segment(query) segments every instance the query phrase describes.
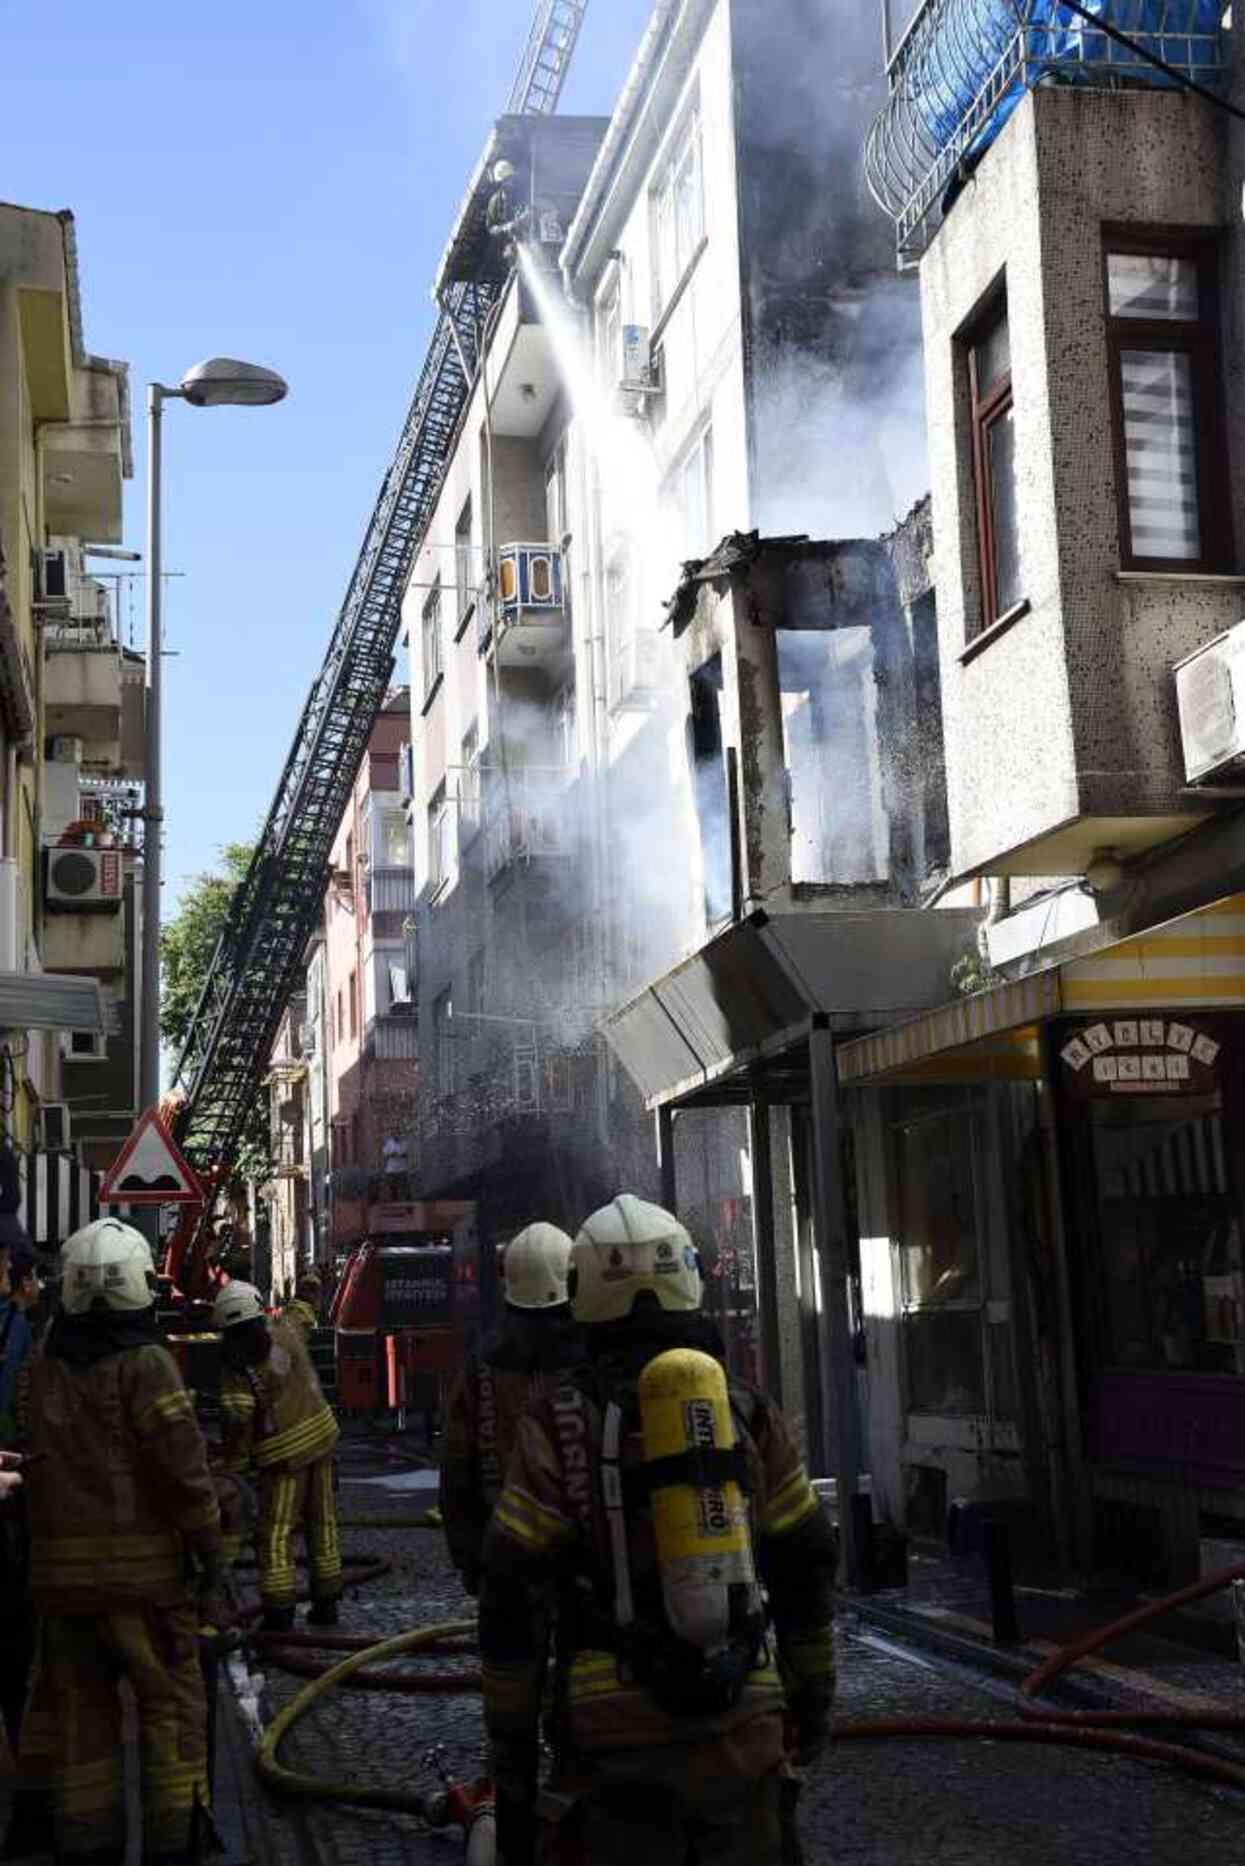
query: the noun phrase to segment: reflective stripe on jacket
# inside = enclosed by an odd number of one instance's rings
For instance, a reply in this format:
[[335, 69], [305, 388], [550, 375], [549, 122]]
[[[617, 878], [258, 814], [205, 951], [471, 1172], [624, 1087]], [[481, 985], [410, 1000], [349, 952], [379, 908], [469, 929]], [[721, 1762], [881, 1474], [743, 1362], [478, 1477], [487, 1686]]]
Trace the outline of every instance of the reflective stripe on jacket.
[[273, 1344], [268, 1358], [259, 1368], [240, 1372], [227, 1368], [222, 1371], [220, 1402], [224, 1428], [223, 1469], [239, 1473], [249, 1468], [298, 1470], [331, 1453], [340, 1435], [337, 1421], [325, 1400], [298, 1324], [279, 1318], [269, 1326]]

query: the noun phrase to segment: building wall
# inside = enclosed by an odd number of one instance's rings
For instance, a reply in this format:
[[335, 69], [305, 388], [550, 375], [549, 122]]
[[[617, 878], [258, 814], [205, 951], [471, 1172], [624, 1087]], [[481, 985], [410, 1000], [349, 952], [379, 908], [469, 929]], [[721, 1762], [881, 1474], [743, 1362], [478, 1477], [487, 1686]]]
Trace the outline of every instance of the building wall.
[[[1221, 225], [1222, 115], [1192, 98], [1156, 91], [1114, 93], [1052, 87], [1026, 97], [948, 215], [921, 266], [953, 866], [958, 871], [999, 861], [1027, 874], [1016, 850], [1078, 817], [1101, 819], [1101, 842], [1125, 848], [1175, 835], [1211, 806], [1184, 794], [1170, 665], [1237, 619], [1240, 591], [1221, 579], [1193, 576], [1121, 577], [1117, 490], [1111, 436], [1102, 257], [1103, 226], [1206, 227]], [[1029, 608], [1006, 632], [965, 652], [981, 611], [963, 331], [987, 296], [1005, 278], [1009, 302], [1022, 580]], [[1092, 849], [1092, 836], [1078, 849], [1080, 873]]]

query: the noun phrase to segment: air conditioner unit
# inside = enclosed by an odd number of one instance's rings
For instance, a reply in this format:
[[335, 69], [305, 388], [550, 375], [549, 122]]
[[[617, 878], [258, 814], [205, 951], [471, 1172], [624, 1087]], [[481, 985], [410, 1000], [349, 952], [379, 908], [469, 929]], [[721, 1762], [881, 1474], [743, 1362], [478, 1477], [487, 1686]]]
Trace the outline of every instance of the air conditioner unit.
[[94, 849], [71, 847], [58, 847], [46, 851], [45, 905], [52, 911], [114, 911], [120, 906], [124, 881], [123, 853], [117, 849]]
[[61, 1052], [64, 1059], [71, 1062], [107, 1062], [107, 1038], [104, 1032], [80, 1030], [62, 1032], [61, 1039]]
[[61, 549], [49, 549], [36, 552], [36, 582], [37, 586], [36, 605], [42, 612], [68, 615], [69, 611], [69, 570], [66, 552]]
[[617, 406], [620, 413], [639, 416], [645, 414], [650, 398], [661, 395], [662, 387], [655, 367], [649, 327], [629, 324], [622, 327], [621, 338], [620, 374], [617, 386]]
[[84, 740], [78, 735], [58, 735], [52, 737], [49, 743], [50, 761], [56, 763], [81, 765], [84, 753]]
[[1245, 785], [1245, 622], [1241, 622], [1174, 666], [1174, 673], [1186, 782], [1196, 784], [1229, 771], [1235, 780]]
[[46, 1103], [41, 1106], [38, 1113], [40, 1147], [46, 1152], [69, 1152], [71, 1145], [71, 1119], [69, 1106], [63, 1103]]

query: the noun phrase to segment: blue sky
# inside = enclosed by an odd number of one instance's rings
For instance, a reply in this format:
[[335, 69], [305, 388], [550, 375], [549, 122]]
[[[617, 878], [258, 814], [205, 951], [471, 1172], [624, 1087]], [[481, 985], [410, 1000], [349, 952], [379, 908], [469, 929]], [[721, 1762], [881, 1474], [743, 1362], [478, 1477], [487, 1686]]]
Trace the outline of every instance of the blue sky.
[[[127, 543], [143, 548], [145, 485], [144, 387], [216, 352], [270, 364], [290, 380], [291, 397], [277, 409], [200, 411], [170, 403], [165, 420], [166, 567], [186, 574], [168, 585], [166, 691], [166, 917], [185, 879], [212, 863], [219, 844], [252, 835], [267, 810], [308, 686], [324, 650], [432, 328], [429, 281], [490, 120], [503, 108], [531, 21], [528, 0], [215, 0], [207, 7], [148, 0], [0, 0], [0, 198], [49, 209], [72, 208], [77, 219], [87, 347], [132, 364], [136, 473], [128, 491]], [[608, 113], [649, 13], [650, 0], [593, 0], [561, 108]], [[134, 621], [142, 641], [142, 589], [136, 585]]]

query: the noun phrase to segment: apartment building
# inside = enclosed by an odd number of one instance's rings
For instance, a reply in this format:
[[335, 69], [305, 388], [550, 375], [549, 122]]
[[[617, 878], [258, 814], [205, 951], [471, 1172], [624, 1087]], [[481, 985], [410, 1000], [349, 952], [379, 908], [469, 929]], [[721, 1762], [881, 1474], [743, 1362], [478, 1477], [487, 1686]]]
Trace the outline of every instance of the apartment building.
[[24, 1162], [27, 1222], [37, 1243], [53, 1245], [88, 1214], [92, 1171], [108, 1164], [135, 1114], [137, 900], [135, 819], [143, 772], [142, 659], [120, 642], [106, 583], [90, 573], [89, 549], [121, 542], [123, 481], [132, 474], [127, 366], [93, 356], [85, 349], [73, 217], [0, 204], [0, 731], [3, 789], [0, 805], [0, 979], [3, 983], [4, 1126]]
[[1203, 1536], [1239, 1533], [1245, 1498], [1239, 1427], [1245, 1396], [1245, 1260], [1242, 1256], [1243, 808], [1236, 659], [1242, 600], [1241, 143], [1235, 122], [1182, 79], [1241, 100], [1239, 39], [1218, 4], [1192, 0], [1156, 10], [1107, 3], [1099, 10], [1123, 41], [1079, 22], [1053, 31], [1050, 7], [979, 5], [981, 69], [972, 70], [956, 8], [926, 0], [891, 58], [888, 101], [867, 140], [870, 181], [895, 220], [901, 264], [920, 273], [952, 881], [979, 880], [989, 893], [982, 989], [960, 1002], [838, 1047], [838, 1073], [861, 1159], [859, 1219], [874, 1501], [916, 1526], [938, 1526], [954, 1496], [1014, 1500], [1066, 1561], [1159, 1582], [1196, 1575]]
[[[481, 158], [443, 262], [437, 288], [485, 280], [496, 294], [466, 412], [406, 601], [412, 694], [409, 794], [416, 870], [420, 1076], [417, 1176], [423, 1196], [478, 1199], [481, 1235], [498, 1243], [534, 1216], [574, 1226], [596, 1200], [625, 1187], [677, 1204], [706, 1250], [710, 1298], [734, 1364], [778, 1389], [803, 1422], [817, 1469], [860, 1463], [848, 1304], [849, 1140], [837, 1113], [832, 1040], [941, 1001], [956, 963], [975, 951], [976, 913], [915, 911], [945, 878], [949, 857], [920, 396], [920, 305], [860, 180], [859, 141], [884, 98], [873, 24], [810, 6], [781, 21], [754, 0], [662, 0], [608, 123], [499, 121]], [[514, 171], [498, 204], [498, 160]]]
[[[413, 1126], [417, 1055], [414, 1007], [407, 974], [405, 924], [415, 904], [409, 828], [399, 792], [399, 751], [409, 732], [409, 697], [404, 686], [391, 694], [376, 719], [351, 802], [334, 845], [322, 936], [310, 954], [305, 1011], [299, 1045], [311, 1068], [305, 1155], [318, 1174], [327, 1137], [328, 1174], [318, 1182], [318, 1197], [327, 1192], [327, 1238], [319, 1239], [320, 1262], [344, 1252], [365, 1235], [367, 1207], [386, 1191], [398, 1192], [396, 1161]], [[324, 1076], [322, 1113], [316, 1089], [319, 1071]]]

